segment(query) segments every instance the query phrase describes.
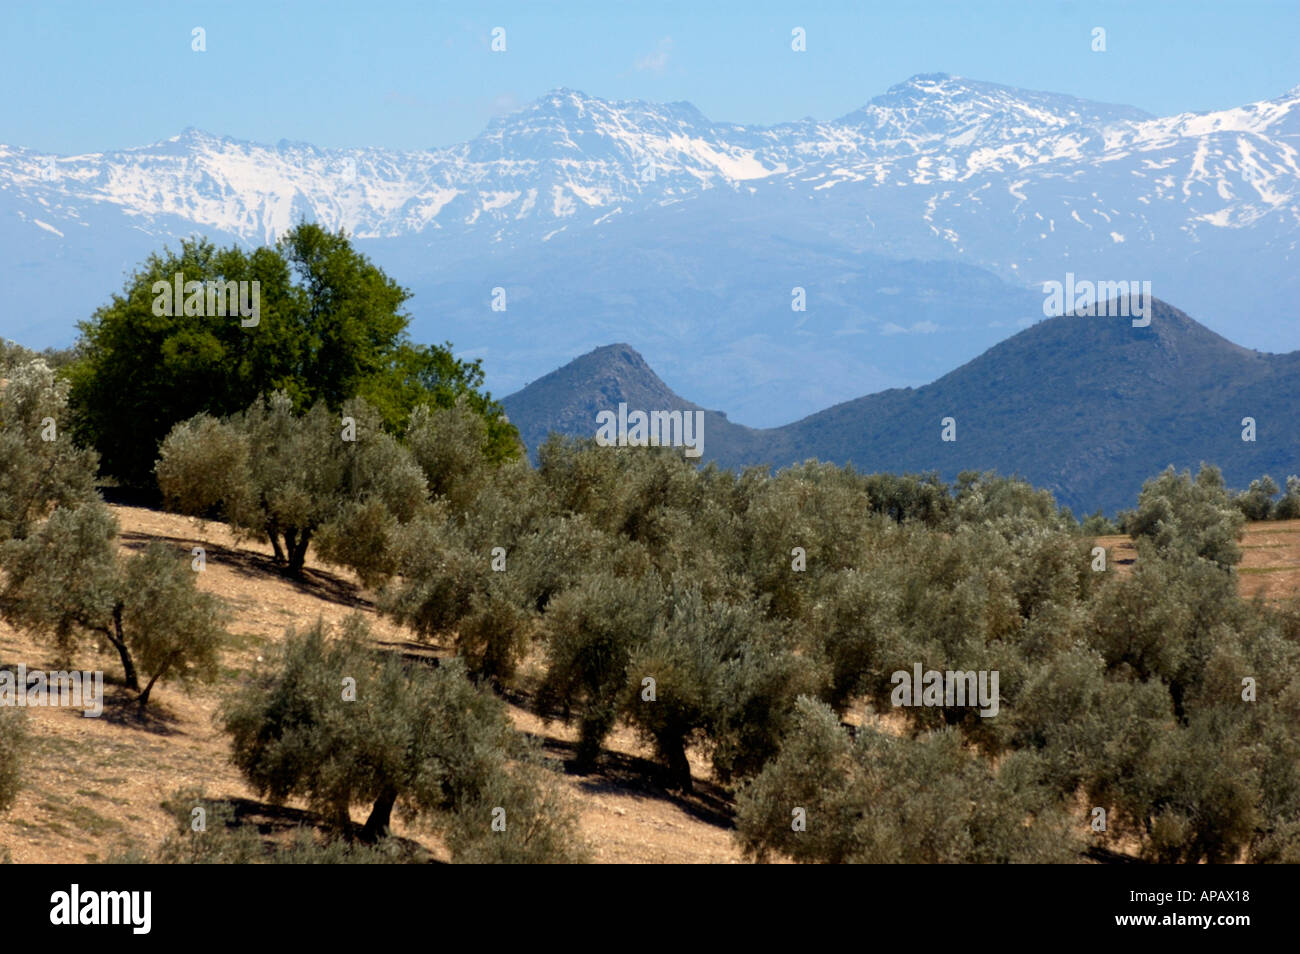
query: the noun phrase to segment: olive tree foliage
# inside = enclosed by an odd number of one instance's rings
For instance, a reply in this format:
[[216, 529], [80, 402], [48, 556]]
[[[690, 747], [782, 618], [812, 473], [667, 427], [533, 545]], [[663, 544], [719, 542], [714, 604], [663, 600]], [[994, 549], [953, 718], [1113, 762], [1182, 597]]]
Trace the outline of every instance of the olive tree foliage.
[[277, 658], [225, 705], [221, 719], [232, 739], [233, 761], [256, 791], [279, 804], [292, 797], [302, 797], [339, 832], [352, 835], [351, 806], [359, 802], [372, 806], [359, 836], [372, 843], [388, 833], [394, 811], [404, 818], [424, 821], [444, 835], [455, 859], [530, 862], [574, 860], [581, 857], [574, 817], [555, 788], [555, 782], [513, 731], [502, 702], [474, 688], [458, 660], [431, 668], [423, 663], [405, 664], [392, 656], [379, 659], [365, 647], [366, 623], [354, 615], [335, 636], [320, 623], [301, 634], [290, 631]]
[[743, 518], [743, 539], [737, 542], [747, 559], [742, 569], [758, 593], [767, 595], [772, 615], [797, 619], [806, 613], [814, 582], [823, 575], [856, 566], [865, 554], [874, 534], [870, 529], [870, 501], [861, 478], [848, 470], [810, 460], [753, 486]]
[[1246, 520], [1255, 521], [1269, 520], [1274, 515], [1275, 505], [1272, 498], [1280, 491], [1278, 487], [1269, 475], [1264, 476], [1251, 482], [1247, 490], [1236, 495], [1232, 500], [1242, 513]]
[[[332, 832], [320, 833], [302, 824], [283, 839], [266, 839], [256, 825], [241, 823], [230, 801], [207, 797], [201, 789], [184, 789], [173, 793], [162, 804], [171, 815], [174, 827], [152, 853], [130, 849], [108, 858], [110, 864], [373, 864], [426, 863], [428, 853], [409, 849], [396, 839], [385, 839], [374, 844], [335, 836]], [[195, 809], [202, 810], [204, 823], [199, 831], [194, 828]]]
[[13, 707], [1, 706], [0, 711], [0, 813], [11, 807], [22, 784], [23, 774], [23, 763], [29, 741], [25, 713]]
[[897, 475], [886, 473], [871, 474], [864, 479], [864, 488], [869, 498], [872, 510], [897, 522], [917, 521], [931, 528], [937, 528], [947, 524], [952, 513], [954, 502], [949, 488], [934, 471], [922, 474]]
[[713, 751], [715, 768], [722, 779], [756, 771], [775, 751], [785, 724], [785, 715], [802, 688], [813, 685], [803, 660], [795, 654], [784, 627], [767, 619], [760, 604], [707, 599], [699, 588], [677, 585], [665, 596], [664, 609], [648, 632], [634, 643], [627, 667], [628, 681], [623, 695], [622, 714], [654, 748], [667, 770], [670, 784], [689, 792], [693, 786], [686, 746], [693, 741], [704, 743]]
[[355, 568], [365, 582], [376, 582], [393, 572], [392, 539], [399, 524], [409, 522], [427, 501], [426, 481], [410, 455], [393, 436], [383, 431], [377, 412], [360, 399], [345, 401], [342, 415], [334, 415], [321, 403], [299, 417], [287, 394], [278, 391], [241, 414], [220, 421], [203, 414], [178, 424], [163, 442], [155, 473], [168, 506], [192, 515], [222, 514], [237, 531], [268, 538], [278, 559], [296, 576], [303, 571], [308, 547], [316, 537], [321, 558]]
[[23, 537], [56, 506], [71, 506], [95, 497], [94, 482], [97, 460], [93, 451], [76, 448], [64, 428], [68, 387], [42, 359], [33, 359], [0, 369], [0, 541]]
[[412, 412], [405, 436], [406, 444], [427, 481], [429, 493], [435, 498], [445, 498], [454, 512], [465, 512], [495, 466], [490, 456], [488, 427], [482, 416], [470, 408], [463, 395], [453, 406], [445, 408], [434, 408], [427, 405], [417, 406]]
[[1168, 687], [1173, 714], [1183, 720], [1188, 695], [1198, 691], [1206, 663], [1215, 648], [1235, 639], [1233, 633], [1248, 624], [1249, 608], [1236, 596], [1234, 580], [1206, 562], [1186, 565], [1177, 560], [1163, 559], [1155, 551], [1139, 555], [1138, 564], [1129, 576], [1112, 578], [1099, 592], [1091, 608], [1089, 631], [1091, 645], [1101, 653], [1108, 670], [1125, 679], [1157, 679]]
[[76, 350], [72, 348], [47, 348], [39, 352], [25, 347], [12, 340], [0, 338], [0, 378], [8, 378], [13, 368], [38, 359], [54, 370], [59, 371], [68, 366], [76, 358]]
[[830, 708], [806, 697], [799, 700], [780, 752], [738, 795], [737, 838], [746, 853], [760, 861], [778, 854], [803, 862], [838, 863], [1037, 863], [1070, 861], [1077, 843], [1058, 799], [1048, 796], [1038, 783], [1040, 768], [1034, 755], [1015, 752], [994, 769], [988, 761], [963, 748], [956, 731], [942, 730], [916, 738], [898, 738], [863, 728], [853, 741]]
[[508, 462], [485, 474], [467, 506], [455, 506], [447, 496], [396, 534], [394, 549], [396, 576], [381, 594], [380, 609], [400, 623], [410, 625], [421, 639], [450, 638], [475, 676], [501, 681], [512, 677], [550, 600], [599, 566], [625, 571], [648, 566], [648, 559], [636, 544], [599, 531], [585, 515], [558, 513], [543, 482], [526, 462]]
[[[721, 783], [742, 787], [740, 839], [755, 856], [769, 850], [808, 860], [1059, 860], [1077, 857], [1086, 842], [1137, 846], [1148, 860], [1291, 860], [1300, 852], [1297, 694], [1300, 616], [1240, 601], [1228, 572], [1241, 514], [1213, 470], [1153, 478], [1125, 525], [1139, 540], [1135, 568], [1096, 567], [1090, 533], [1047, 495], [1016, 479], [967, 472], [950, 489], [933, 477], [863, 476], [813, 461], [776, 473], [703, 468], [666, 448], [610, 448], [555, 437], [540, 449], [536, 470], [521, 461], [484, 466], [480, 424], [453, 408], [416, 413], [404, 440], [429, 497], [401, 516], [372, 501], [322, 523], [313, 535], [324, 552], [370, 551], [382, 611], [428, 640], [452, 645], [474, 680], [533, 689], [539, 715], [578, 723], [577, 768], [595, 771], [605, 739], [621, 723], [649, 742], [669, 787], [688, 789], [703, 758]], [[999, 714], [949, 702], [895, 709], [895, 672], [925, 670], [998, 673]], [[433, 810], [457, 858], [489, 858], [507, 842], [481, 840], [478, 815]], [[838, 724], [864, 709], [888, 715], [897, 739], [864, 727], [855, 742]], [[210, 461], [241, 461], [249, 445], [213, 439]], [[1108, 809], [1112, 832], [1092, 834], [1081, 801]], [[348, 799], [381, 804], [387, 790], [353, 783]], [[300, 776], [313, 791], [334, 791], [314, 768]], [[1242, 679], [1258, 681], [1258, 701], [1242, 702]], [[510, 773], [491, 776], [501, 792], [523, 783]], [[806, 809], [807, 831], [789, 829], [794, 807]], [[457, 825], [465, 818], [472, 847], [456, 847]], [[312, 796], [302, 787], [330, 815], [341, 797]], [[538, 675], [519, 672], [525, 657], [540, 664]], [[330, 764], [322, 749], [302, 762]], [[213, 507], [215, 494], [190, 505]], [[212, 469], [196, 456], [195, 474]]]
[[1274, 518], [1280, 520], [1300, 519], [1300, 476], [1291, 475], [1286, 478], [1284, 495], [1277, 501], [1273, 511]]
[[1172, 467], [1144, 483], [1139, 498], [1137, 511], [1127, 530], [1134, 539], [1147, 538], [1161, 554], [1175, 554], [1188, 558], [1202, 558], [1226, 569], [1241, 561], [1241, 552], [1237, 542], [1243, 529], [1245, 518], [1234, 504], [1224, 484], [1221, 472], [1215, 467], [1202, 465], [1194, 479], [1187, 470], [1178, 475]]
[[1300, 806], [1300, 774], [1295, 761], [1300, 743], [1294, 728], [1300, 715], [1300, 643], [1295, 623], [1288, 614], [1240, 600], [1233, 580], [1212, 563], [1174, 555], [1162, 557], [1146, 544], [1132, 573], [1109, 578], [1092, 594], [1076, 644], [1032, 661], [1024, 688], [1009, 705], [1010, 748], [1035, 752], [1042, 760], [1044, 784], [1062, 796], [1081, 791], [1089, 804], [1107, 809], [1109, 834], [1095, 836], [1114, 846], [1135, 836], [1142, 857], [1156, 862], [1181, 863], [1295, 859], [1300, 844], [1295, 812]]
[[841, 570], [827, 577], [820, 586], [812, 614], [812, 625], [806, 629], [809, 653], [821, 663], [823, 678], [823, 699], [842, 716], [853, 699], [864, 696], [880, 699], [887, 695], [891, 672], [909, 664], [902, 654], [901, 594], [898, 565], [886, 559], [873, 561], [862, 567]]
[[1068, 509], [1059, 508], [1049, 491], [1037, 489], [1019, 478], [1000, 476], [993, 472], [964, 471], [958, 475], [954, 490], [953, 520], [959, 524], [993, 523], [1008, 533], [1024, 532], [1027, 526], [1063, 530], [1078, 526]]
[[[1287, 477], [1281, 489], [1268, 474], [1250, 482], [1247, 490], [1237, 493], [1232, 500], [1246, 519], [1252, 521], [1273, 520], [1290, 520], [1300, 518], [1300, 476], [1292, 475]], [[1280, 492], [1282, 497], [1273, 500]]]
[[597, 570], [555, 598], [545, 614], [546, 672], [536, 703], [544, 716], [559, 714], [566, 722], [577, 712], [580, 730], [576, 761], [580, 769], [593, 768], [603, 742], [616, 723], [628, 687], [632, 654], [637, 645], [651, 630], [664, 602], [662, 581], [654, 571], [640, 576], [618, 576], [607, 570]]
[[141, 707], [146, 706], [155, 683], [166, 678], [187, 686], [214, 678], [227, 614], [216, 597], [198, 590], [188, 554], [177, 554], [158, 541], [150, 544], [140, 556], [119, 557], [116, 520], [106, 506], [97, 501], [72, 508], [59, 508], [34, 532], [23, 540], [9, 541], [0, 551], [0, 561], [6, 569], [5, 585], [0, 594], [0, 609], [8, 622], [29, 630], [51, 635], [62, 652], [70, 652], [82, 635], [96, 639], [102, 649], [114, 649], [121, 659], [126, 687], [137, 692]]

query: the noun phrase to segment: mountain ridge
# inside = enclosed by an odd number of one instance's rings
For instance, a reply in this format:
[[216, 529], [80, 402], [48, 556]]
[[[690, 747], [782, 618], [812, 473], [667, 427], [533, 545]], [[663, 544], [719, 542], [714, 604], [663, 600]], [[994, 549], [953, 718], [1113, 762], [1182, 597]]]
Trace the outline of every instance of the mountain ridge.
[[[767, 426], [870, 391], [929, 382], [1040, 314], [1040, 284], [1066, 277], [1150, 280], [1157, 297], [1192, 303], [1210, 325], [1251, 347], [1300, 348], [1300, 151], [1300, 97], [1293, 91], [1243, 107], [1161, 118], [1127, 107], [928, 72], [894, 86], [837, 120], [799, 120], [767, 127], [713, 121], [687, 102], [611, 101], [562, 88], [490, 123], [468, 143], [414, 152], [364, 148], [329, 150], [284, 140], [275, 148], [191, 129], [161, 145], [67, 158], [0, 146], [0, 277], [13, 292], [0, 333], [38, 345], [63, 345], [147, 255], [199, 232], [219, 244], [261, 245], [303, 219], [347, 230], [360, 250], [413, 291], [411, 332], [423, 340], [452, 340], [467, 357], [483, 357], [491, 390], [508, 394], [572, 356], [613, 340], [633, 337], [662, 371], [700, 382], [696, 399], [749, 424]], [[487, 303], [498, 286], [509, 294], [508, 311], [492, 312]], [[806, 311], [791, 306], [795, 288], [805, 292]]]
[[[949, 480], [966, 468], [1017, 474], [1053, 492], [1060, 502], [1087, 512], [1132, 506], [1142, 482], [1170, 465], [1195, 469], [1203, 460], [1221, 467], [1232, 485], [1241, 487], [1266, 471], [1279, 479], [1300, 471], [1300, 435], [1287, 425], [1292, 408], [1300, 404], [1300, 351], [1274, 355], [1242, 348], [1168, 304], [1154, 300], [1150, 327], [1133, 327], [1129, 318], [1047, 317], [923, 387], [890, 389], [842, 402], [779, 427], [752, 430], [707, 411], [703, 459], [730, 467], [769, 465], [781, 467], [814, 457], [868, 471], [913, 472], [937, 470]], [[546, 390], [528, 387], [503, 399], [509, 415], [531, 438], [530, 451], [549, 425], [547, 399], [568, 394], [562, 434], [593, 436], [596, 412], [626, 400], [631, 410], [698, 408], [671, 390], [627, 344], [617, 344], [588, 353], [552, 373]], [[626, 387], [592, 391], [583, 381], [598, 380], [611, 359], [643, 375]], [[941, 440], [942, 419], [955, 418], [957, 441]], [[1257, 441], [1241, 440], [1244, 417], [1256, 419]], [[579, 364], [582, 374], [564, 373]]]

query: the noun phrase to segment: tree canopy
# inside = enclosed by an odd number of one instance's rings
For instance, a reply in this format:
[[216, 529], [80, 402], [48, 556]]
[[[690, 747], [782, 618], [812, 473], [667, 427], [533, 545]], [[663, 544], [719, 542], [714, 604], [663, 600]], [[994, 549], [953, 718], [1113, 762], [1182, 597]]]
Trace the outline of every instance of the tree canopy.
[[[123, 481], [148, 488], [158, 444], [175, 424], [202, 412], [221, 417], [242, 411], [260, 396], [282, 390], [299, 413], [318, 403], [338, 412], [347, 399], [362, 395], [377, 408], [386, 427], [400, 432], [416, 405], [451, 406], [462, 395], [485, 423], [489, 454], [498, 460], [516, 454], [517, 436], [497, 403], [480, 390], [483, 378], [480, 362], [457, 360], [447, 346], [416, 345], [408, 340], [407, 291], [357, 251], [344, 232], [332, 233], [315, 224], [303, 222], [271, 246], [246, 251], [237, 246], [218, 248], [205, 239], [185, 240], [178, 251], [155, 252], [127, 281], [123, 290], [82, 324], [76, 359], [68, 369], [74, 425], [80, 442], [98, 449], [105, 472]], [[173, 287], [178, 274], [184, 283], [249, 283], [240, 293], [251, 303], [256, 290], [256, 320], [218, 311], [225, 299], [196, 288], [181, 301], [163, 302], [156, 288]]]

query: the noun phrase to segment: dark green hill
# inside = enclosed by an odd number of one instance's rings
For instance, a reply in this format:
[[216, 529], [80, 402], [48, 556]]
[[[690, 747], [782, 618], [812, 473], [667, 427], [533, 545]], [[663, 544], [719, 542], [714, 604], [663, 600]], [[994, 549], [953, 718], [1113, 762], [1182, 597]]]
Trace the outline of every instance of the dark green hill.
[[[1133, 506], [1142, 481], [1170, 465], [1194, 468], [1203, 460], [1221, 466], [1231, 486], [1242, 487], [1265, 471], [1279, 480], [1300, 470], [1300, 352], [1277, 356], [1246, 350], [1217, 335], [1169, 305], [1156, 301], [1149, 327], [1133, 327], [1129, 318], [1063, 317], [1045, 319], [923, 388], [890, 390], [842, 403], [780, 428], [757, 430], [736, 426], [714, 411], [707, 414], [703, 457], [731, 467], [762, 462], [779, 466], [810, 458], [853, 464], [860, 470], [901, 472], [936, 469], [949, 479], [962, 469], [989, 469], [1021, 475], [1080, 512]], [[594, 351], [506, 399], [505, 406], [531, 448], [549, 430], [591, 435], [596, 411], [626, 400], [631, 408], [696, 408], [670, 391], [630, 347], [619, 345]], [[1253, 444], [1241, 439], [1243, 417], [1255, 418], [1258, 438]], [[956, 419], [956, 442], [941, 441], [942, 418]]]
[[557, 369], [503, 400], [510, 421], [515, 425], [530, 452], [534, 452], [552, 430], [572, 436], [591, 437], [596, 433], [596, 414], [603, 410], [615, 410], [622, 401], [632, 410], [704, 410], [704, 457], [732, 462], [750, 459], [764, 449], [764, 435], [771, 433], [730, 423], [723, 412], [710, 411], [679, 397], [659, 378], [634, 348], [622, 342], [595, 349]]

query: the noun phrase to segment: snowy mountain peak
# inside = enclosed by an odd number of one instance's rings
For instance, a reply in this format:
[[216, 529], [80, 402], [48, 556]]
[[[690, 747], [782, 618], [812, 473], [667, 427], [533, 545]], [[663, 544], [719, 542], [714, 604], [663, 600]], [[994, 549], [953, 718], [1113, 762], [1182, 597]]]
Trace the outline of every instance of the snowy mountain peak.
[[[371, 148], [332, 150], [284, 140], [271, 147], [191, 128], [152, 146], [54, 160], [21, 148], [0, 147], [0, 194], [19, 204], [25, 221], [42, 220], [64, 234], [70, 222], [85, 223], [99, 206], [119, 210], [146, 231], [209, 230], [256, 242], [269, 241], [305, 217], [365, 238], [389, 238], [433, 232], [495, 243], [532, 242], [716, 191], [748, 195], [793, 191], [811, 198], [842, 185], [866, 188], [917, 186], [927, 226], [945, 244], [960, 248], [960, 231], [936, 222], [934, 183], [963, 182], [976, 203], [991, 201], [978, 191], [992, 187], [1018, 207], [1028, 186], [1059, 196], [1054, 180], [1089, 168], [1123, 192], [1130, 210], [1177, 198], [1187, 231], [1241, 224], [1273, 211], [1296, 208], [1300, 177], [1293, 140], [1300, 134], [1300, 86], [1281, 97], [1231, 110], [1155, 119], [1137, 108], [1084, 101], [1068, 95], [1018, 89], [939, 72], [913, 76], [838, 121], [797, 121], [767, 128], [712, 121], [689, 102], [613, 101], [562, 86], [493, 121], [472, 141], [442, 149], [405, 152]], [[1133, 229], [1104, 228], [1117, 244]], [[1089, 209], [1063, 212], [1076, 224]]]
[[839, 122], [861, 129], [870, 140], [880, 143], [903, 140], [923, 148], [941, 142], [950, 147], [994, 146], [1057, 133], [1070, 128], [1097, 130], [1116, 123], [1142, 121], [1153, 117], [1139, 109], [1087, 101], [1063, 94], [1025, 90], [941, 73], [919, 74], [875, 97], [862, 109], [843, 117]]

